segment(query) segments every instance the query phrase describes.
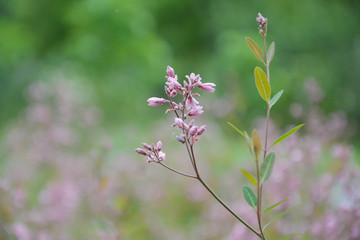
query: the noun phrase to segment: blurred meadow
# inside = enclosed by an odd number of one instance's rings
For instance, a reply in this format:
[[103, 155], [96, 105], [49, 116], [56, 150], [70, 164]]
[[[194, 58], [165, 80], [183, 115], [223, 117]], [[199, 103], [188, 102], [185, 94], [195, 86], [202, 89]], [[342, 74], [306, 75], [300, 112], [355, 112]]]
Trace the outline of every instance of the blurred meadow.
[[197, 121], [207, 125], [207, 130], [195, 149], [200, 166], [200, 171], [211, 187], [244, 218], [254, 225], [255, 214], [242, 198], [241, 187], [246, 181], [239, 171], [240, 167], [250, 170], [252, 165], [245, 141], [225, 122], [230, 122], [249, 132], [256, 127], [263, 138], [266, 107], [258, 95], [254, 82], [253, 68], [261, 64], [253, 56], [244, 39], [246, 35], [261, 43], [255, 19], [259, 11], [269, 19], [268, 42], [275, 41], [276, 51], [271, 67], [271, 82], [274, 93], [284, 88], [284, 94], [272, 111], [270, 139], [274, 139], [295, 125], [305, 122], [305, 127], [274, 150], [277, 154], [275, 169], [266, 187], [264, 205], [268, 206], [287, 197], [289, 201], [264, 217], [266, 223], [286, 208], [296, 204], [296, 208], [274, 224], [266, 233], [270, 240], [295, 232], [305, 232], [296, 239], [360, 240], [360, 151], [359, 147], [360, 97], [360, 0], [247, 1], [241, 0], [217, 1], [80, 0], [0, 1], [0, 239], [9, 240], [117, 239], [228, 240], [256, 239], [213, 199], [197, 181], [177, 176], [154, 164], [149, 164], [133, 150], [145, 142], [151, 143], [162, 139], [167, 164], [189, 172], [192, 168], [183, 146], [175, 141], [176, 131], [171, 126], [174, 116], [165, 114], [166, 107], [148, 107], [146, 100], [151, 97], [165, 97], [164, 86], [167, 65], [173, 66], [181, 81], [190, 73], [200, 74], [203, 80], [217, 84], [215, 94], [204, 93], [199, 98], [205, 112]]

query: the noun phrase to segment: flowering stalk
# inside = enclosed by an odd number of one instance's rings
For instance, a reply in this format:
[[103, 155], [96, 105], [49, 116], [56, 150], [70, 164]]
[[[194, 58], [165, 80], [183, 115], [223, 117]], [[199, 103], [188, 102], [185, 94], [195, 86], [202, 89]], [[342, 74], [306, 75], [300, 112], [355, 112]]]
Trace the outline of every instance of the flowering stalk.
[[[256, 186], [256, 196], [249, 186], [243, 186], [243, 191], [245, 199], [256, 211], [259, 230], [256, 230], [235, 213], [230, 207], [225, 204], [205, 182], [202, 178], [199, 172], [194, 152], [194, 146], [206, 129], [206, 125], [198, 126], [192, 118], [203, 113], [203, 108], [196, 99], [200, 95], [194, 91], [198, 88], [213, 93], [216, 85], [213, 83], [203, 83], [200, 75], [191, 74], [186, 76], [187, 80], [180, 84], [173, 68], [168, 65], [165, 87], [165, 92], [168, 99], [152, 97], [147, 100], [149, 106], [157, 106], [167, 103], [171, 106], [165, 113], [173, 112], [175, 116], [172, 126], [181, 129], [181, 134], [175, 138], [179, 142], [185, 145], [188, 155], [194, 171], [194, 175], [181, 172], [170, 167], [164, 164], [165, 154], [162, 150], [162, 143], [160, 140], [156, 145], [143, 143], [144, 149], [139, 148], [135, 149], [136, 152], [147, 157], [147, 161], [157, 163], [169, 170], [183, 176], [198, 180], [204, 187], [221, 205], [259, 238], [265, 240], [264, 230], [271, 222], [264, 227], [262, 225], [262, 192], [263, 182], [267, 180], [271, 173], [275, 157], [274, 153], [268, 154], [268, 128], [271, 108], [281, 96], [282, 91], [270, 99], [271, 94], [269, 64], [274, 54], [275, 44], [271, 44], [267, 54], [266, 47], [267, 20], [259, 12], [257, 20], [259, 24], [259, 31], [264, 41], [265, 59], [262, 50], [252, 39], [248, 38], [246, 40], [256, 58], [263, 62], [267, 71], [266, 75], [260, 67], [256, 67], [254, 72], [256, 85], [261, 97], [267, 102], [267, 113], [265, 143], [264, 149], [262, 148], [261, 139], [257, 131], [253, 131], [252, 138], [249, 137], [247, 133], [243, 133], [231, 124], [229, 124], [245, 137], [249, 146], [250, 152], [254, 157], [256, 164], [256, 178], [242, 168], [242, 171], [249, 181]], [[272, 146], [283, 140], [301, 127], [301, 125], [282, 136], [274, 142]], [[260, 167], [260, 160], [259, 156], [263, 151], [263, 160]], [[181, 100], [178, 104], [175, 99], [177, 95]]]

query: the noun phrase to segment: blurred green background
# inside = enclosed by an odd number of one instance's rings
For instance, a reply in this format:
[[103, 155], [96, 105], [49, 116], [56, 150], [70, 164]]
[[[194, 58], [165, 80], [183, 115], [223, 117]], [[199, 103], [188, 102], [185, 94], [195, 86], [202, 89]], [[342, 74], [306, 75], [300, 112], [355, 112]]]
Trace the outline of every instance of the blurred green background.
[[289, 103], [296, 101], [303, 103], [307, 101], [305, 95], [298, 91], [307, 77], [315, 77], [326, 94], [321, 106], [327, 113], [337, 109], [343, 109], [354, 124], [360, 121], [358, 106], [360, 102], [360, 33], [358, 25], [360, 21], [360, 2], [356, 0], [290, 1], [286, 0], [270, 1], [244, 1], [240, 0], [218, 1], [199, 1], [91, 0], [65, 0], [44, 1], [16, 0], [10, 1], [2, 0], [0, 12], [0, 127], [14, 119], [24, 106], [23, 89], [32, 82], [41, 79], [47, 79], [53, 74], [62, 74], [81, 77], [85, 92], [92, 90], [94, 101], [104, 112], [105, 126], [116, 128], [125, 123], [134, 122], [139, 123], [144, 114], [151, 119], [157, 112], [148, 110], [145, 100], [151, 96], [163, 96], [162, 88], [167, 64], [172, 66], [181, 78], [192, 72], [200, 73], [205, 82], [217, 83], [216, 99], [230, 92], [238, 95], [234, 117], [250, 122], [256, 114], [255, 110], [263, 107], [256, 94], [253, 82], [253, 67], [260, 64], [253, 57], [244, 40], [248, 35], [260, 43], [255, 17], [259, 11], [269, 19], [268, 41], [276, 41], [276, 53], [271, 69], [272, 83], [274, 91], [285, 89], [284, 99], [273, 114], [280, 124], [287, 122]]
[[[356, 171], [349, 162], [360, 159], [355, 142], [359, 141], [360, 65], [360, 0], [247, 1], [243, 0], [156, 1], [140, 0], [0, 0], [0, 137], [4, 140], [0, 147], [0, 238], [14, 239], [27, 228], [34, 232], [35, 239], [93, 239], [107, 231], [116, 233], [114, 238], [96, 238], [103, 239], [152, 239], [238, 239], [220, 237], [232, 231], [239, 237], [234, 219], [226, 215], [210, 197], [187, 179], [173, 177], [162, 169], [148, 165], [132, 150], [143, 142], [164, 140], [169, 165], [187, 169], [179, 144], [173, 140], [175, 134], [171, 128], [172, 116], [164, 116], [165, 107], [148, 108], [146, 100], [151, 97], [166, 97], [163, 90], [167, 65], [172, 66], [181, 81], [189, 73], [201, 74], [203, 81], [217, 84], [215, 94], [202, 93], [200, 100], [205, 112], [199, 122], [208, 124], [207, 132], [197, 150], [204, 174], [214, 188], [237, 208], [241, 194], [233, 188], [243, 181], [238, 170], [240, 163], [249, 166], [249, 156], [244, 145], [239, 145], [240, 139], [225, 122], [230, 121], [242, 130], [261, 125], [257, 119], [264, 116], [266, 107], [256, 92], [253, 76], [254, 67], [262, 65], [249, 50], [244, 38], [251, 37], [262, 47], [255, 19], [259, 11], [269, 19], [267, 42], [276, 41], [275, 56], [271, 64], [271, 82], [273, 94], [285, 88], [284, 94], [270, 115], [274, 123], [272, 137], [277, 136], [290, 124], [306, 123], [307, 127], [301, 130], [300, 137], [289, 141], [279, 159], [296, 161], [283, 161], [274, 177], [274, 195], [292, 192], [294, 203], [311, 202], [302, 206], [314, 209], [311, 219], [302, 209], [296, 216], [285, 220], [282, 224], [303, 219], [301, 226], [327, 223], [330, 212], [341, 221], [339, 213], [350, 216], [330, 195], [350, 185], [348, 179], [336, 189], [340, 174], [355, 179], [348, 168]], [[325, 200], [321, 200], [308, 189], [325, 189], [328, 173], [332, 178]], [[349, 228], [332, 236], [350, 236], [351, 229], [359, 229], [360, 223], [347, 219], [350, 224], [338, 224]], [[53, 216], [53, 204], [56, 213], [63, 212], [63, 206], [56, 203], [65, 194], [64, 205], [70, 209], [65, 216]], [[280, 226], [270, 235], [274, 239], [293, 229]], [[328, 239], [315, 231], [301, 239]], [[33, 211], [43, 217], [42, 222], [32, 215]], [[208, 236], [203, 236], [208, 229], [215, 230]], [[313, 93], [318, 100], [309, 98], [309, 92]], [[276, 201], [270, 193], [268, 203]], [[347, 145], [349, 137], [355, 141]], [[218, 231], [215, 225], [224, 227]], [[350, 206], [359, 209], [356, 203]], [[50, 196], [55, 195], [53, 203]]]

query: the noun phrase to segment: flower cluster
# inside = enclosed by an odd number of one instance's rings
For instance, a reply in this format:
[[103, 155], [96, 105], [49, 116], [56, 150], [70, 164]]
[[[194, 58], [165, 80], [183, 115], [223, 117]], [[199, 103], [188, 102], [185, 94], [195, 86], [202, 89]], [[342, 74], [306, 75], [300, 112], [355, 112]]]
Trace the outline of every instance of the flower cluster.
[[140, 154], [148, 157], [148, 163], [155, 162], [159, 163], [165, 159], [165, 153], [161, 151], [162, 149], [162, 142], [160, 141], [158, 141], [156, 147], [155, 146], [153, 143], [150, 147], [150, 145], [145, 143], [142, 143], [143, 146], [146, 150], [140, 148], [136, 148], [135, 151]]
[[268, 19], [263, 17], [261, 13], [258, 13], [258, 18], [257, 16], [256, 20], [259, 24], [259, 30], [262, 35], [265, 31], [266, 26]]
[[176, 140], [182, 143], [185, 143], [186, 139], [189, 140], [190, 144], [193, 145], [197, 140], [198, 142], [198, 136], [202, 135], [204, 132], [206, 128], [206, 125], [199, 127], [195, 125], [194, 124], [194, 120], [191, 120], [189, 124], [186, 124], [183, 120], [179, 118], [175, 118], [175, 122], [173, 125], [173, 127], [177, 127], [183, 130], [183, 137], [181, 137], [177, 136]]
[[[203, 113], [203, 106], [201, 106], [195, 97], [199, 97], [200, 95], [193, 91], [197, 87], [208, 92], [214, 93], [216, 84], [212, 83], [203, 83], [201, 77], [192, 73], [190, 75], [186, 75], [187, 81], [183, 80], [183, 86], [179, 82], [178, 77], [175, 73], [172, 67], [168, 66], [166, 71], [169, 76], [166, 76], [165, 91], [168, 99], [152, 97], [147, 100], [149, 106], [157, 106], [169, 102], [170, 108], [166, 110], [166, 113], [171, 112], [175, 113], [176, 117], [172, 126], [177, 127], [182, 130], [182, 135], [176, 137], [176, 140], [182, 143], [190, 144], [191, 146], [198, 140], [198, 136], [202, 135], [206, 129], [206, 125], [200, 126], [196, 126], [193, 119], [188, 124], [184, 121], [190, 117], [199, 115]], [[157, 158], [157, 149], [148, 145], [142, 145], [149, 151], [147, 152], [142, 149], [135, 149], [138, 153], [148, 157], [148, 162], [160, 162], [162, 159]], [[173, 99], [177, 96], [181, 96], [181, 102], [177, 102]]]

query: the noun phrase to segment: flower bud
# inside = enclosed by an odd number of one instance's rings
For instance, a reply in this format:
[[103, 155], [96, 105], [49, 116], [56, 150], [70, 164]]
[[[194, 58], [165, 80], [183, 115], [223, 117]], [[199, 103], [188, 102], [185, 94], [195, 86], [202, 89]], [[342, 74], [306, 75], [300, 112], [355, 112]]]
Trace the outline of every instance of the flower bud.
[[157, 150], [160, 151], [161, 151], [162, 147], [162, 142], [159, 140], [157, 143]]
[[167, 71], [166, 69], [167, 74], [171, 77], [175, 77], [174, 69], [172, 67], [168, 66], [167, 67]]
[[194, 126], [190, 128], [189, 133], [191, 136], [195, 136], [197, 134], [198, 128], [197, 126]]
[[200, 127], [198, 131], [198, 135], [202, 135], [204, 132], [206, 128], [206, 125], [204, 125]]
[[179, 118], [176, 118], [174, 119], [175, 121], [173, 125], [174, 126], [176, 126], [180, 128], [183, 128], [183, 120]]
[[170, 94], [171, 99], [172, 98], [176, 97], [177, 93], [176, 90], [172, 90]]
[[159, 160], [161, 161], [165, 160], [165, 158], [166, 154], [164, 152], [160, 151], [159, 154]]
[[165, 103], [167, 101], [163, 98], [151, 97], [153, 98], [150, 98], [146, 101], [150, 104], [147, 105], [152, 106], [157, 106]]
[[148, 155], [146, 151], [140, 148], [136, 148], [135, 151], [140, 154], [146, 156]]
[[189, 111], [188, 114], [190, 116], [194, 116], [202, 114], [204, 111], [202, 109], [204, 108], [201, 106], [196, 106], [192, 108], [193, 109]]
[[150, 151], [152, 151], [152, 150], [151, 146], [146, 143], [142, 143], [142, 144], [144, 147], [145, 148]]
[[184, 144], [185, 143], [185, 139], [181, 137], [177, 136], [176, 135], [176, 140], [181, 143]]
[[217, 86], [213, 83], [199, 83], [198, 87], [208, 92], [209, 92], [213, 93], [215, 90], [213, 87]]

